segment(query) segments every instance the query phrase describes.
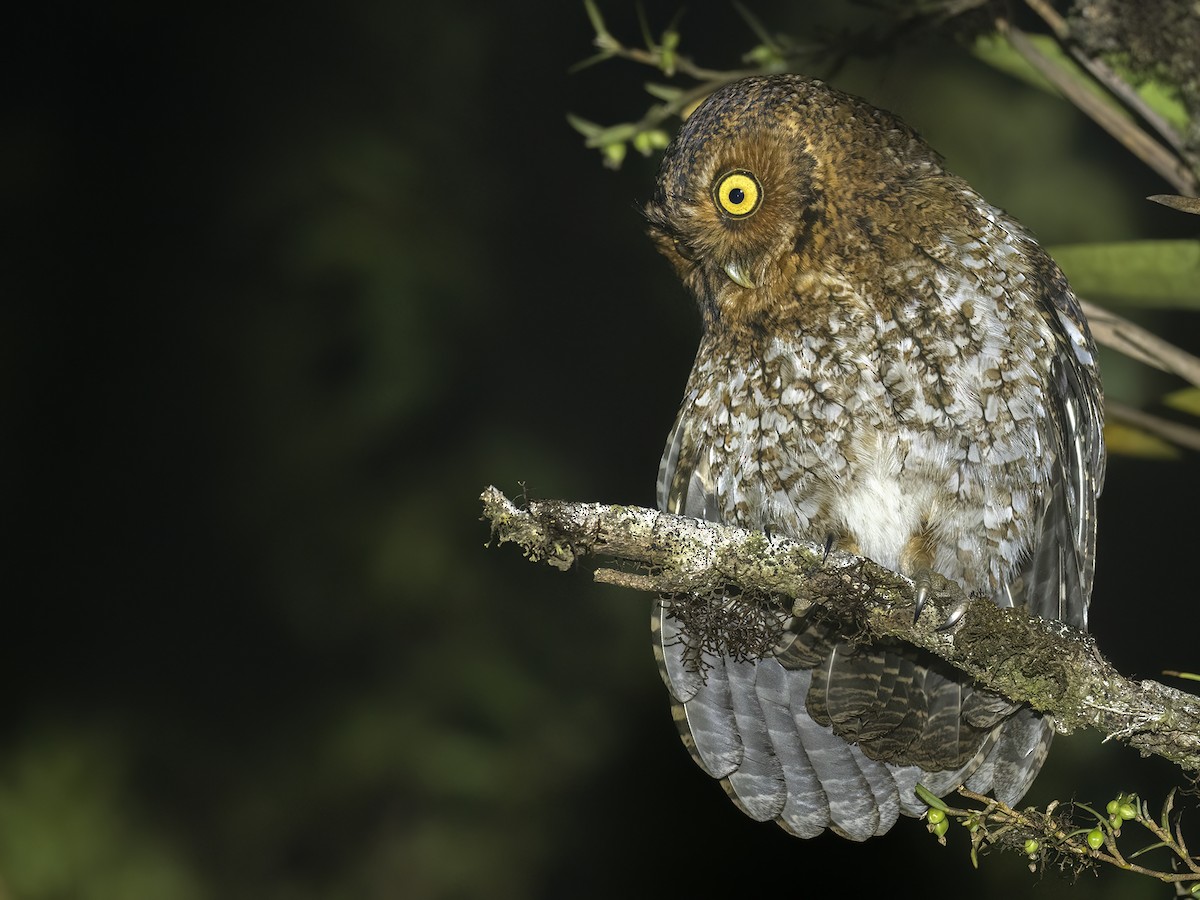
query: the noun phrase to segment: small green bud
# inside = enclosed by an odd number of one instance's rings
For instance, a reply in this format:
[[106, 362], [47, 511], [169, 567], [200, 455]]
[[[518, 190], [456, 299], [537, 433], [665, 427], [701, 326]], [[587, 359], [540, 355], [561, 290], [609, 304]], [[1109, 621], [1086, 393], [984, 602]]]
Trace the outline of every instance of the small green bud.
[[653, 148], [649, 136], [648, 132], [640, 132], [633, 137], [632, 142], [634, 149], [644, 156], [648, 156], [653, 152]]
[[1098, 849], [1104, 844], [1104, 836], [1102, 831], [1098, 828], [1090, 831], [1086, 837], [1087, 842], [1090, 848], [1094, 850]]
[[648, 137], [650, 144], [653, 149], [660, 150], [664, 149], [670, 144], [670, 137], [666, 131], [659, 129], [655, 129], [645, 132]]
[[927, 820], [930, 824], [937, 824], [944, 821], [946, 818], [945, 812], [935, 808], [930, 808], [927, 812], [926, 816]]
[[660, 50], [660, 69], [669, 77], [675, 74], [677, 62], [677, 52], [680, 42], [680, 33], [671, 29], [663, 34]]
[[949, 821], [944, 818], [932, 825], [933, 833], [940, 838], [944, 836], [947, 833], [949, 825]]
[[602, 151], [605, 166], [614, 169], [619, 168], [626, 154], [626, 145], [622, 142], [615, 142], [602, 146]]
[[1024, 841], [1024, 851], [1026, 855], [1032, 857], [1036, 856], [1040, 848], [1040, 843], [1035, 839], [1031, 838]]
[[764, 44], [760, 44], [749, 51], [743, 57], [745, 61], [764, 67], [768, 65], [776, 63], [780, 61], [780, 54], [773, 48]]
[[1137, 807], [1131, 803], [1127, 802], [1119, 805], [1118, 814], [1120, 818], [1127, 821], [1136, 818], [1138, 813]]
[[1107, 813], [1111, 816], [1117, 814], [1120, 806], [1118, 799], [1114, 799], [1109, 801], [1106, 807]]

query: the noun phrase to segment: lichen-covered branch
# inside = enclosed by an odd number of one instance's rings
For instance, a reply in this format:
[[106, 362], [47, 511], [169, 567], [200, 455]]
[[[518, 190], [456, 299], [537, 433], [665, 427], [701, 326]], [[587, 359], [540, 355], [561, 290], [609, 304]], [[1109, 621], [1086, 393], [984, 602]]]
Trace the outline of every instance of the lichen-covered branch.
[[956, 584], [937, 578], [920, 618], [913, 620], [915, 586], [910, 579], [863, 559], [815, 544], [636, 507], [538, 500], [520, 507], [492, 486], [482, 493], [483, 510], [498, 543], [516, 542], [528, 558], [566, 570], [593, 555], [611, 567], [597, 569], [595, 578], [658, 594], [709, 593], [735, 589], [744, 598], [770, 598], [801, 617], [818, 605], [846, 622], [847, 634], [861, 634], [868, 640], [891, 638], [928, 650], [991, 689], [1048, 714], [1061, 733], [1092, 727], [1145, 753], [1169, 759], [1193, 776], [1200, 774], [1200, 698], [1149, 680], [1134, 681], [1121, 676], [1102, 656], [1088, 633], [966, 596]]

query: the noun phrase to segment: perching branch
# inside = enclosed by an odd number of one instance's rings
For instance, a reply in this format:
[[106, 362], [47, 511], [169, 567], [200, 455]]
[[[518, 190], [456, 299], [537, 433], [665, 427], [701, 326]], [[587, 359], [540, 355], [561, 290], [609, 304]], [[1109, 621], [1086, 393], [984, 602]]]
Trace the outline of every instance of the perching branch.
[[[770, 599], [798, 617], [819, 606], [845, 620], [848, 635], [861, 633], [866, 640], [895, 639], [929, 651], [992, 690], [1047, 714], [1061, 734], [1092, 727], [1143, 752], [1169, 759], [1193, 777], [1200, 774], [1200, 698], [1149, 680], [1135, 681], [1123, 677], [1101, 656], [1091, 636], [1068, 626], [967, 597], [956, 584], [939, 578], [918, 621], [913, 622], [914, 588], [912, 580], [848, 553], [827, 553], [821, 545], [634, 507], [536, 500], [521, 508], [492, 486], [481, 494], [484, 512], [499, 543], [516, 542], [531, 561], [543, 561], [566, 571], [588, 555], [606, 559], [619, 568], [597, 568], [595, 579], [657, 594], [709, 593], [734, 589], [749, 603]], [[954, 627], [942, 627], [955, 614]]]

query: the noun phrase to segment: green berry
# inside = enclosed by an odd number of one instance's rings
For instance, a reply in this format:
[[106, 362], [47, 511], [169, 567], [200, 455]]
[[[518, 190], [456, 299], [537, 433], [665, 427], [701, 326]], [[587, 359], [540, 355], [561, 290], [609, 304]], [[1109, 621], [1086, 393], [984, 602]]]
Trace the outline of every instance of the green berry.
[[949, 821], [944, 818], [943, 819], [933, 824], [932, 827], [933, 833], [939, 837], [944, 836], [948, 830], [949, 825]]
[[1137, 807], [1133, 804], [1127, 802], [1119, 805], [1118, 812], [1120, 818], [1127, 821], [1136, 818], [1138, 812]]
[[1090, 831], [1087, 835], [1086, 839], [1090, 848], [1094, 850], [1098, 849], [1104, 844], [1104, 836], [1102, 831], [1098, 828], [1097, 828]]
[[927, 813], [927, 821], [931, 824], [937, 824], [945, 820], [946, 816], [944, 811], [934, 808], [930, 808]]
[[1117, 815], [1120, 805], [1120, 804], [1117, 798], [1109, 801], [1106, 806], [1106, 810], [1109, 815]]
[[1035, 856], [1040, 848], [1040, 843], [1035, 839], [1031, 838], [1024, 841], [1024, 851], [1028, 856], [1033, 857]]

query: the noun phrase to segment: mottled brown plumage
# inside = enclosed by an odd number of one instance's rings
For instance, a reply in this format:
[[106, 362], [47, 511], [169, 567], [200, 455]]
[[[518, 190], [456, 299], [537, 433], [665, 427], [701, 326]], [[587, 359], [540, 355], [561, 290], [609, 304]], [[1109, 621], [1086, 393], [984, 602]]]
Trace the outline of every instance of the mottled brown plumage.
[[[699, 304], [705, 332], [659, 472], [659, 503], [664, 510], [831, 543], [920, 580], [934, 571], [994, 600], [1085, 628], [1094, 564], [1094, 512], [1104, 470], [1101, 397], [1093, 344], [1083, 315], [1061, 272], [1020, 226], [943, 168], [941, 160], [913, 131], [892, 116], [809, 78], [755, 77], [722, 88], [688, 118], [663, 159], [656, 194], [646, 209], [653, 236]], [[940, 795], [964, 783], [1015, 804], [1042, 765], [1052, 732], [1041, 716], [974, 686], [954, 671], [903, 646], [854, 646], [822, 622], [792, 620], [773, 655], [745, 661], [698, 647], [685, 623], [655, 607], [654, 627], [659, 657], [685, 744], [746, 813], [809, 837], [829, 828], [858, 841], [888, 830], [902, 813], [924, 812], [912, 789], [918, 781]]]

